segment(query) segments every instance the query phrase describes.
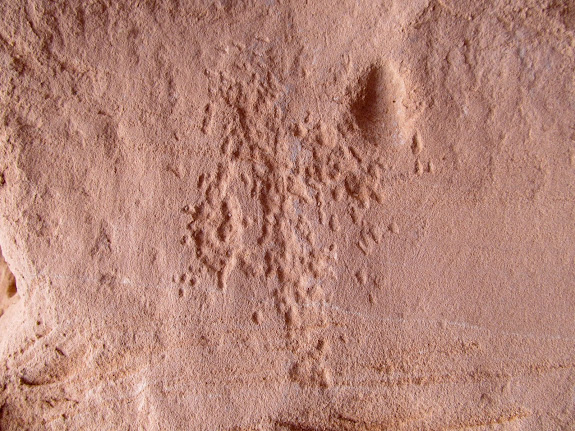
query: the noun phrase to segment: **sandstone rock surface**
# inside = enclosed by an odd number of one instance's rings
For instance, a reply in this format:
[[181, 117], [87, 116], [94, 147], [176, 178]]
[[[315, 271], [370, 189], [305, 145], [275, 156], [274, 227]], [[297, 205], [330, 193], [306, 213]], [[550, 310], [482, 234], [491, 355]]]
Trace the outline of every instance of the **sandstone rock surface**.
[[265, 1], [1, 1], [0, 6], [0, 246], [7, 263], [0, 260], [0, 430], [232, 430], [319, 431], [352, 430], [570, 430], [575, 428], [575, 3], [555, 0]]

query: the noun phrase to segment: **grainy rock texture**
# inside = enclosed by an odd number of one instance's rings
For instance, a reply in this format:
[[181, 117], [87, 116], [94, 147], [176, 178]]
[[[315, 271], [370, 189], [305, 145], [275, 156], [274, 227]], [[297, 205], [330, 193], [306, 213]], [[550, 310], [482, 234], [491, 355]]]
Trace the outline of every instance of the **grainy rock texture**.
[[566, 0], [256, 1], [0, 1], [0, 246], [10, 269], [0, 263], [0, 430], [272, 430], [277, 431], [394, 430], [574, 430], [575, 419], [575, 2]]

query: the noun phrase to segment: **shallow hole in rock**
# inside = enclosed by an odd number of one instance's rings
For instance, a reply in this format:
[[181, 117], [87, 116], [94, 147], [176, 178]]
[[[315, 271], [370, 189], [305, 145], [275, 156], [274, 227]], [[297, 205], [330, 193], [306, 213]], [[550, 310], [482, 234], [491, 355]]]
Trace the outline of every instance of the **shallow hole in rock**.
[[12, 280], [9, 282], [6, 290], [8, 298], [11, 298], [16, 295], [17, 291], [15, 280], [13, 275], [10, 273]]
[[17, 289], [16, 280], [13, 274], [4, 258], [0, 248], [0, 315], [2, 315], [7, 308], [15, 302], [17, 293], [18, 293]]

